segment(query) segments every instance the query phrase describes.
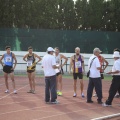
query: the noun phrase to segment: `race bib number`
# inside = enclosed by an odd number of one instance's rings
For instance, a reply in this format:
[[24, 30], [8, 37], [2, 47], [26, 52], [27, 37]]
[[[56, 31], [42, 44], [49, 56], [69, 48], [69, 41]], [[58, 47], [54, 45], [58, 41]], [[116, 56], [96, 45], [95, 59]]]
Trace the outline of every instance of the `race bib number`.
[[5, 58], [6, 62], [12, 62], [12, 58], [11, 57], [7, 57]]
[[79, 61], [75, 62], [75, 68], [81, 68], [81, 63], [82, 62]]
[[27, 65], [28, 67], [32, 66], [32, 61], [27, 61]]

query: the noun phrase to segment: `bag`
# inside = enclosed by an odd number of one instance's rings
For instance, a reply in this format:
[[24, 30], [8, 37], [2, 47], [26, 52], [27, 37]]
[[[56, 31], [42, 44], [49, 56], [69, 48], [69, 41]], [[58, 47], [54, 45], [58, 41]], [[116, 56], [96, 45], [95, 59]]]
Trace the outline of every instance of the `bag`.
[[87, 77], [89, 77], [90, 73], [90, 69], [87, 73]]
[[94, 60], [96, 57], [94, 57], [91, 61], [90, 65], [89, 70], [87, 73], [87, 77], [89, 77], [90, 73], [90, 69]]

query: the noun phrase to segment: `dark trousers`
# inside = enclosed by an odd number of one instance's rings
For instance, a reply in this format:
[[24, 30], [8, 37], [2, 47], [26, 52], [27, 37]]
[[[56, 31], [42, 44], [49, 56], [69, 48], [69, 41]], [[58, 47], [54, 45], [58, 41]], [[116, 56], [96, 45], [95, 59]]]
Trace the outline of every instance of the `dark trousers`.
[[107, 101], [106, 99], [106, 104], [111, 105], [114, 97], [116, 93], [120, 87], [120, 76], [113, 76], [112, 82], [109, 90], [109, 95]]
[[94, 86], [98, 97], [98, 101], [101, 101], [102, 99], [102, 85], [101, 78], [89, 78], [89, 82], [87, 92], [87, 100], [90, 101], [92, 97], [93, 91]]
[[50, 94], [51, 96], [51, 102], [54, 102], [57, 98], [56, 85], [56, 74], [55, 76], [47, 77], [45, 77], [45, 102], [49, 102], [50, 100]]

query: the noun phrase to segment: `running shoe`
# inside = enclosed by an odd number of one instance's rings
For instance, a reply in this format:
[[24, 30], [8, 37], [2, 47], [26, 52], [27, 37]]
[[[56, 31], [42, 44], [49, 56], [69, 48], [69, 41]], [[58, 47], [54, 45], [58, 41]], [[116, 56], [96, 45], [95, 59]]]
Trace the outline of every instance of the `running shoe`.
[[82, 92], [81, 97], [84, 98], [85, 98], [84, 94]]
[[32, 90], [30, 90], [26, 93], [32, 93]]
[[77, 95], [78, 94], [74, 93], [73, 97], [77, 97]]
[[118, 98], [120, 98], [120, 95], [118, 94], [117, 94], [113, 97]]
[[35, 90], [32, 90], [32, 94], [35, 94]]
[[97, 97], [97, 96], [96, 92], [93, 96], [93, 97]]
[[9, 93], [9, 92], [8, 88], [5, 92], [5, 93]]
[[111, 105], [104, 103], [102, 105], [103, 107], [107, 107], [111, 106]]
[[59, 104], [59, 101], [55, 100], [54, 102], [51, 102], [51, 104]]
[[17, 91], [15, 90], [12, 92], [15, 94], [17, 94]]
[[60, 92], [59, 91], [58, 96], [62, 96], [62, 92]]
[[57, 91], [57, 95], [59, 95], [59, 91]]

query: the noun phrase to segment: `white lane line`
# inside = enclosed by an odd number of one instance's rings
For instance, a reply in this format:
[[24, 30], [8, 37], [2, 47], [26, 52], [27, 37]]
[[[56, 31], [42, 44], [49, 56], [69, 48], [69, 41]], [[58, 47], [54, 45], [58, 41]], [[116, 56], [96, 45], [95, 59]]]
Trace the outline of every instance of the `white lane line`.
[[[12, 92], [7, 95], [0, 98], [0, 100], [7, 97], [12, 94], [14, 93]], [[30, 84], [26, 85], [16, 90], [18, 91], [28, 86]]]
[[91, 119], [92, 120], [104, 120], [110, 118], [116, 117], [120, 116], [120, 113], [116, 113], [118, 114], [114, 114], [110, 115], [97, 118]]
[[[33, 110], [43, 108], [52, 106], [56, 106], [56, 104], [52, 104], [51, 106], [51, 104], [47, 104], [47, 105], [39, 107], [35, 107], [27, 109], [24, 109], [12, 111], [8, 112], [0, 113], [0, 115], [8, 114], [20, 112], [25, 111]], [[63, 104], [57, 104], [57, 106], [60, 106], [70, 104], [82, 103], [86, 101], [82, 101], [76, 102], [77, 101], [73, 102], [67, 102]]]
[[102, 105], [101, 107], [97, 107], [85, 109], [77, 110], [78, 111], [67, 112], [55, 115], [52, 115], [40, 118], [34, 119], [32, 120], [39, 120], [46, 119], [59, 116], [70, 114], [79, 112], [87, 110], [92, 110], [97, 109], [101, 108], [99, 109], [103, 108]]

